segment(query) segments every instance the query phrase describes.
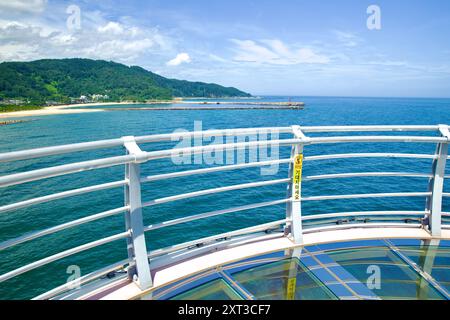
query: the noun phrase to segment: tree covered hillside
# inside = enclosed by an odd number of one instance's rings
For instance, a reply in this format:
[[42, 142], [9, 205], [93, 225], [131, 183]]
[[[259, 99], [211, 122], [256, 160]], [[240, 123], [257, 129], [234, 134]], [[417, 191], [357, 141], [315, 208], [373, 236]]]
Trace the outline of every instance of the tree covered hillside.
[[8, 62], [0, 63], [0, 100], [7, 101], [22, 101], [26, 104], [42, 105], [49, 102], [64, 103], [70, 103], [82, 96], [99, 98], [103, 101], [123, 101], [127, 100], [142, 101], [158, 99], [170, 99], [174, 97], [247, 97], [251, 95], [234, 88], [229, 88], [214, 84], [168, 79], [137, 66], [129, 67], [118, 63], [98, 60], [82, 59], [47, 59], [28, 62]]

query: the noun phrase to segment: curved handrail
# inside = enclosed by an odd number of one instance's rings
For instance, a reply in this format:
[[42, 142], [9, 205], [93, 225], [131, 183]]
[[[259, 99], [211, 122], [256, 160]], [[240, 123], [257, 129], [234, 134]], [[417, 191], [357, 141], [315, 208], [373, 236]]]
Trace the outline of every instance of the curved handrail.
[[323, 226], [315, 228], [308, 228], [304, 230], [304, 234], [309, 234], [317, 232], [331, 231], [338, 230], [346, 229], [361, 228], [386, 228], [390, 227], [395, 228], [419, 228], [417, 229], [423, 228], [423, 225], [419, 223], [395, 223], [390, 222], [386, 223], [377, 223], [347, 224], [328, 226]]
[[75, 220], [46, 229], [26, 234], [17, 238], [11, 239], [0, 243], [0, 251], [25, 242], [32, 240], [64, 230], [70, 228], [91, 222], [108, 217], [113, 216], [126, 211], [130, 209], [128, 205], [120, 208], [109, 210], [96, 214]]
[[328, 137], [314, 138], [310, 138], [310, 144], [322, 144], [345, 143], [384, 143], [391, 142], [414, 143], [444, 143], [448, 142], [447, 138], [435, 137], [409, 136], [341, 136], [337, 137]]
[[421, 178], [432, 178], [431, 174], [410, 173], [406, 172], [358, 172], [356, 173], [348, 173], [330, 174], [311, 176], [307, 176], [302, 180], [307, 181], [321, 180], [334, 179], [338, 179], [366, 177], [398, 177]]
[[232, 165], [220, 166], [208, 168], [180, 171], [169, 173], [145, 177], [141, 179], [141, 183], [152, 182], [156, 181], [176, 178], [189, 176], [196, 175], [218, 172], [235, 170], [244, 169], [255, 167], [261, 167], [268, 166], [276, 164], [284, 164], [291, 163], [294, 159], [280, 159], [282, 160], [263, 161]]
[[75, 254], [84, 251], [103, 245], [109, 243], [122, 239], [124, 239], [130, 236], [130, 231], [125, 232], [121, 233], [115, 235], [98, 240], [70, 249], [48, 257], [42, 259], [26, 265], [1, 275], [0, 276], [0, 282], [3, 282], [19, 275], [50, 263], [61, 259]]
[[374, 216], [424, 216], [428, 213], [425, 211], [358, 211], [354, 212], [347, 212], [335, 213], [319, 214], [304, 216], [302, 218], [303, 221], [326, 219], [341, 217], [354, 217], [361, 216], [363, 217]]
[[317, 126], [313, 127], [309, 126], [302, 126], [302, 131], [306, 133], [343, 132], [377, 132], [375, 131], [384, 132], [390, 131], [393, 132], [402, 132], [425, 131], [437, 131], [440, 126], [438, 125], [425, 126], [423, 125], [406, 125], [402, 126], [390, 125], [384, 125], [380, 126], [376, 125], [372, 126], [362, 125], [364, 126]]
[[[304, 233], [336, 229], [395, 226], [412, 227], [428, 227], [433, 233], [449, 227], [441, 225], [441, 217], [449, 217], [450, 213], [443, 213], [440, 207], [443, 198], [449, 198], [450, 194], [442, 191], [442, 185], [449, 176], [445, 176], [445, 160], [450, 159], [446, 151], [450, 138], [447, 125], [428, 126], [361, 126], [283, 127], [213, 130], [192, 132], [182, 132], [96, 141], [4, 153], [0, 153], [0, 163], [45, 157], [70, 153], [118, 147], [126, 148], [126, 155], [91, 160], [0, 176], [0, 188], [81, 172], [122, 165], [126, 167], [125, 179], [56, 193], [1, 206], [0, 213], [9, 212], [30, 206], [111, 188], [124, 187], [125, 206], [88, 216], [45, 229], [29, 233], [0, 243], [0, 251], [60, 231], [121, 213], [125, 213], [125, 232], [85, 244], [50, 256], [0, 275], [1, 282], [65, 257], [120, 239], [127, 239], [129, 250], [128, 264], [148, 265], [147, 256], [142, 260], [142, 251], [152, 258], [199, 245], [270, 230], [284, 226], [284, 234], [293, 236], [298, 225], [296, 219], [319, 222], [318, 227], [304, 228]], [[358, 153], [313, 155], [304, 157], [303, 162], [356, 158], [401, 158], [433, 160], [432, 173], [398, 172], [352, 172], [303, 176], [302, 181], [375, 177], [427, 178], [430, 182], [428, 191], [337, 195], [300, 196], [297, 200], [290, 194], [295, 188], [294, 165], [298, 155], [303, 155], [303, 148], [312, 145], [351, 143], [431, 143], [437, 145], [437, 154], [380, 153]], [[278, 205], [286, 204], [286, 219], [175, 245], [147, 252], [142, 235], [158, 229], [231, 213]], [[187, 216], [147, 226], [143, 225], [141, 210], [145, 207], [191, 198], [237, 190], [275, 185], [288, 184], [288, 194], [284, 199], [249, 204]], [[290, 164], [289, 178], [246, 183], [178, 194], [141, 203], [140, 195], [140, 184], [189, 176], [268, 166], [279, 164]], [[143, 177], [138, 173], [140, 163], [182, 155], [191, 155], [217, 151], [237, 150], [272, 146], [291, 147], [292, 153], [290, 158], [218, 166], [191, 170], [171, 172]], [[383, 197], [425, 197], [430, 205], [423, 211], [374, 211], [329, 213], [310, 216], [292, 214], [300, 202], [349, 199], [378, 198]], [[188, 138], [223, 136], [239, 136], [271, 133], [292, 134], [293, 138], [228, 143], [166, 149], [147, 152], [140, 150], [138, 144], [177, 141]], [[420, 223], [386, 223], [372, 222], [361, 224], [356, 223], [332, 226], [320, 224], [320, 220], [338, 219], [344, 217], [378, 217], [382, 218], [407, 217], [420, 217]], [[437, 132], [440, 136], [365, 135], [343, 136], [307, 137], [305, 133], [361, 132], [419, 132]], [[40, 297], [47, 298], [64, 291], [63, 285]], [[104, 273], [96, 272], [82, 278], [85, 283]], [[128, 268], [130, 272], [136, 272], [136, 268]]]
[[43, 300], [50, 299], [58, 295], [70, 290], [76, 286], [80, 286], [91, 281], [95, 280], [112, 272], [115, 272], [120, 270], [124, 270], [128, 263], [128, 259], [126, 259], [90, 273], [79, 278], [68, 282], [49, 291], [45, 293], [35, 297], [31, 300]]
[[[0, 153], [0, 162], [7, 162], [30, 159], [63, 154], [85, 151], [117, 147], [123, 146], [126, 141], [123, 137], [118, 139], [101, 140], [89, 142], [71, 144], [24, 150], [4, 153]], [[219, 130], [213, 130], [194, 132], [184, 132], [136, 137], [135, 139], [137, 143], [145, 143], [169, 141], [174, 141], [181, 138], [209, 137], [217, 135], [232, 136], [238, 136], [263, 132], [275, 131], [279, 133], [292, 133], [292, 127], [274, 127], [272, 128], [231, 129]]]
[[159, 229], [180, 224], [211, 217], [221, 215], [254, 209], [277, 205], [287, 203], [291, 199], [280, 199], [282, 200], [277, 200], [247, 205], [226, 209], [213, 211], [181, 218], [150, 225], [144, 228], [145, 232]]
[[166, 203], [181, 200], [188, 199], [196, 197], [225, 192], [252, 188], [288, 183], [291, 179], [280, 179], [276, 180], [273, 180], [257, 182], [235, 185], [225, 187], [208, 189], [172, 196], [157, 199], [146, 202], [142, 204], [143, 207], [147, 207]]
[[118, 139], [105, 140], [89, 142], [72, 144], [40, 148], [4, 153], [0, 153], [0, 162], [8, 162], [21, 160], [25, 160], [42, 157], [85, 151], [116, 147], [123, 145], [124, 141], [122, 138]]
[[93, 192], [115, 188], [124, 186], [129, 182], [126, 180], [122, 180], [98, 185], [75, 189], [53, 194], [35, 198], [19, 202], [14, 203], [9, 205], [0, 206], [0, 214], [11, 211], [16, 210], [30, 206], [44, 203], [52, 201], [80, 195]]
[[186, 138], [206, 137], [219, 136], [240, 136], [252, 134], [265, 133], [275, 132], [280, 133], [292, 133], [292, 127], [263, 127], [259, 128], [247, 128], [233, 129], [211, 130], [202, 131], [186, 132], [178, 132], [169, 134], [165, 134], [145, 136], [136, 137], [136, 142], [140, 144], [147, 143], [169, 141], [173, 141]]
[[0, 177], [0, 187], [6, 187], [53, 177], [84, 171], [88, 171], [96, 169], [104, 168], [121, 165], [133, 162], [135, 161], [135, 157], [131, 155], [124, 156], [121, 156], [81, 162], [40, 169], [34, 170], [23, 173], [18, 173]]
[[199, 239], [179, 244], [156, 250], [151, 251], [148, 255], [149, 259], [158, 256], [159, 256], [191, 247], [199, 245], [203, 245], [209, 243], [214, 242], [221, 239], [225, 239], [241, 235], [249, 234], [257, 232], [266, 231], [274, 228], [275, 227], [279, 227], [288, 222], [288, 220], [286, 219], [276, 221], [251, 227], [238, 230], [204, 238]]
[[302, 197], [302, 201], [318, 201], [330, 200], [353, 199], [376, 198], [399, 197], [425, 197], [433, 195], [431, 192], [399, 192], [397, 193], [382, 193], [362, 194], [340, 195], [318, 196], [314, 196]]
[[419, 154], [413, 154], [391, 153], [351, 153], [349, 154], [336, 154], [326, 155], [308, 156], [304, 158], [304, 161], [317, 161], [328, 160], [339, 159], [360, 158], [399, 158], [422, 159], [433, 159], [431, 160], [437, 159], [437, 155]]

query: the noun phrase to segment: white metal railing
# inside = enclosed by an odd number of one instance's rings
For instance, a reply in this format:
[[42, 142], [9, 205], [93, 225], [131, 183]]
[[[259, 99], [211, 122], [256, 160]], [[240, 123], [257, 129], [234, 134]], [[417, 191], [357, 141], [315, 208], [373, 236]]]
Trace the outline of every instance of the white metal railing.
[[[213, 243], [219, 240], [282, 228], [285, 235], [301, 245], [303, 234], [324, 230], [358, 227], [400, 226], [405, 228], [420, 227], [427, 229], [433, 236], [439, 236], [449, 225], [442, 225], [442, 217], [450, 217], [450, 213], [442, 212], [442, 200], [450, 194], [443, 192], [444, 180], [450, 178], [444, 174], [448, 157], [449, 129], [447, 125], [432, 126], [378, 126], [288, 127], [215, 130], [131, 137], [12, 152], [0, 154], [0, 162], [10, 162], [80, 152], [119, 147], [125, 148], [125, 155], [73, 163], [0, 176], [0, 188], [80, 172], [121, 165], [125, 165], [125, 176], [122, 180], [61, 192], [0, 206], [0, 215], [30, 206], [103, 190], [124, 187], [124, 206], [85, 217], [56, 226], [34, 232], [0, 243], [0, 251], [54, 233], [108, 217], [124, 213], [125, 219], [125, 231], [121, 233], [75, 247], [4, 273], [0, 275], [0, 283], [29, 271], [74, 254], [122, 239], [127, 239], [128, 259], [85, 276], [80, 280], [84, 283], [127, 265], [128, 277], [135, 280], [143, 290], [153, 286], [150, 270], [152, 258], [201, 244]], [[151, 251], [146, 247], [145, 233], [167, 227], [211, 217], [272, 206], [286, 204], [286, 219], [171, 246], [166, 248]], [[142, 209], [170, 202], [237, 190], [270, 186], [278, 184], [287, 184], [287, 196], [277, 200], [243, 205], [225, 209], [194, 214], [144, 227]], [[141, 185], [148, 182], [154, 182], [182, 177], [268, 166], [275, 164], [289, 164], [288, 178], [246, 183], [179, 194], [143, 202], [141, 195]], [[173, 172], [144, 177], [140, 173], [140, 164], [157, 159], [163, 159], [184, 153], [192, 155], [213, 151], [237, 150], [263, 146], [291, 147], [291, 158]], [[302, 182], [309, 181], [365, 177], [404, 177], [429, 179], [429, 189], [418, 192], [407, 192], [312, 196], [302, 196]], [[302, 176], [303, 163], [326, 160], [349, 158], [397, 158], [428, 159], [433, 161], [430, 173], [387, 172], [355, 172]], [[426, 202], [425, 211], [385, 211], [341, 212], [308, 216], [302, 215], [302, 202], [344, 199], [379, 198], [389, 198], [393, 197], [424, 197]], [[352, 143], [372, 143], [376, 142], [415, 143], [436, 144], [436, 154], [375, 153], [331, 154], [315, 156], [303, 156], [308, 145]], [[269, 132], [292, 134], [292, 138], [284, 139], [217, 144], [184, 148], [175, 148], [148, 152], [142, 151], [139, 145], [157, 142], [168, 142], [186, 138], [222, 136], [241, 136]], [[362, 132], [420, 132], [438, 133], [438, 136], [401, 136], [397, 135], [308, 137], [307, 133]], [[52, 290], [39, 298], [48, 298], [67, 290], [65, 285]], [[347, 218], [355, 219], [355, 224], [343, 224], [339, 222]], [[304, 223], [312, 223], [308, 228]], [[359, 224], [359, 217], [364, 218]], [[330, 221], [336, 225], [328, 225]]]

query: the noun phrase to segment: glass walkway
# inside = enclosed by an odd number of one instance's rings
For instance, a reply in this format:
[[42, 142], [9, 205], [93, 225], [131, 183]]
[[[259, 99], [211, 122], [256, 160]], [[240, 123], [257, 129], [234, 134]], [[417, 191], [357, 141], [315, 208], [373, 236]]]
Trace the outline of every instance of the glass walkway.
[[309, 246], [265, 255], [223, 266], [196, 275], [160, 289], [141, 299], [211, 300], [305, 300], [332, 299], [351, 300], [368, 299], [372, 300], [385, 299], [425, 299], [438, 300], [450, 298], [450, 241], [388, 240], [372, 240]]

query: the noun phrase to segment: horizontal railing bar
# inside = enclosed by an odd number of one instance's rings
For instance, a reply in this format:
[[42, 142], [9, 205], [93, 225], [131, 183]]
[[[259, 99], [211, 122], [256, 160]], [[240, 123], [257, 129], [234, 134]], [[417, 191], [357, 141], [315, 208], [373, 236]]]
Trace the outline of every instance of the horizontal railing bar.
[[[2, 153], [0, 155], [0, 162], [5, 162], [28, 159], [82, 151], [115, 147], [124, 145], [123, 137], [117, 139], [112, 139], [48, 147]], [[219, 135], [230, 136], [259, 133], [275, 131], [279, 133], [292, 133], [292, 127], [269, 127], [267, 128], [234, 129], [212, 130], [193, 132], [185, 132], [145, 136], [135, 137], [137, 143], [142, 143], [166, 141], [173, 141], [173, 139], [189, 137], [207, 137]], [[372, 131], [431, 131], [438, 130], [439, 126], [347, 126], [336, 126], [308, 127], [302, 127], [302, 132], [340, 132], [361, 131], [365, 132]]]
[[[0, 177], [0, 187], [8, 186], [66, 174], [83, 171], [96, 169], [128, 163], [136, 160], [135, 156], [131, 155], [120, 156], [82, 162], [41, 169]], [[303, 142], [299, 139], [286, 139], [282, 140], [261, 141], [218, 145], [212, 145], [197, 147], [185, 148], [148, 152], [144, 153], [144, 158], [148, 160], [166, 158], [175, 155], [190, 153], [190, 154], [201, 153], [214, 150], [224, 150], [251, 147], [275, 145], [282, 146], [287, 146]], [[355, 154], [351, 156], [336, 155], [308, 157], [304, 160], [308, 161], [350, 157], [368, 157], [368, 154], [364, 155], [361, 154], [357, 155]]]
[[442, 216], [450, 217], [450, 212], [442, 212]]
[[56, 254], [34, 262], [11, 271], [4, 274], [0, 275], [0, 283], [22, 274], [40, 267], [55, 261], [59, 260], [77, 253], [91, 249], [117, 240], [126, 238], [130, 237], [131, 231], [125, 232], [108, 237], [85, 244], [62, 252]]
[[[398, 228], [422, 228], [422, 224], [404, 223], [358, 223], [354, 224], [346, 224], [331, 226], [325, 226], [314, 228], [304, 228], [304, 234], [308, 234], [323, 231], [327, 231], [344, 229], [363, 228], [387, 228], [391, 227]], [[393, 234], [392, 237], [396, 237]]]
[[142, 207], [147, 207], [161, 204], [170, 202], [202, 196], [206, 195], [219, 193], [231, 191], [266, 186], [286, 183], [290, 181], [290, 179], [286, 179], [272, 180], [235, 185], [225, 187], [215, 188], [203, 190], [172, 196], [157, 199], [147, 202], [143, 203]]
[[201, 131], [187, 132], [181, 132], [166, 134], [162, 134], [145, 136], [135, 137], [136, 143], [146, 143], [168, 141], [177, 141], [178, 139], [185, 138], [207, 137], [218, 136], [240, 136], [248, 134], [267, 133], [273, 132], [280, 133], [292, 133], [292, 127], [262, 127], [260, 128], [248, 128], [234, 129], [212, 130]]
[[264, 161], [247, 163], [234, 165], [221, 166], [209, 168], [190, 170], [183, 171], [170, 173], [151, 176], [146, 177], [141, 179], [141, 183], [152, 182], [162, 180], [175, 178], [187, 176], [204, 174], [216, 172], [235, 170], [248, 168], [255, 167], [260, 167], [278, 164], [290, 163], [293, 159], [282, 159], [280, 160]]
[[424, 216], [428, 213], [425, 211], [367, 211], [363, 212], [350, 212], [334, 213], [322, 214], [314, 215], [302, 216], [302, 220], [305, 221], [324, 219], [341, 217], [354, 216], [398, 216], [402, 215], [409, 216], [414, 216], [416, 215], [420, 216]]
[[[178, 148], [148, 152], [146, 153], [145, 158], [147, 160], [161, 159], [181, 155], [190, 155], [212, 151], [234, 150], [239, 149], [275, 145], [280, 147], [304, 143], [303, 139], [282, 139], [280, 140], [271, 140], [224, 144], [215, 144], [211, 145], [194, 147]], [[447, 138], [435, 137], [420, 137], [410, 136], [406, 137], [402, 136], [357, 136], [355, 137], [333, 137], [311, 138], [308, 143], [318, 144], [327, 143], [340, 143], [363, 142], [411, 142], [434, 143], [447, 142]]]
[[430, 196], [432, 192], [420, 192], [414, 193], [385, 193], [365, 194], [361, 194], [341, 195], [319, 196], [302, 197], [302, 201], [321, 201], [326, 200], [347, 199], [371, 198], [378, 198], [401, 197], [423, 197]]
[[242, 235], [258, 232], [268, 230], [276, 226], [282, 225], [288, 222], [288, 219], [284, 219], [282, 220], [276, 221], [260, 225], [242, 229], [217, 235], [200, 239], [199, 239], [184, 243], [175, 245], [168, 247], [151, 251], [148, 256], [151, 258], [164, 254], [188, 248], [199, 244], [203, 244], [221, 239]]
[[[67, 174], [124, 164], [137, 161], [135, 155], [127, 155], [115, 157], [107, 158], [75, 163], [25, 172], [0, 177], [0, 187], [4, 187], [62, 175]], [[283, 140], [279, 140], [261, 141], [238, 143], [219, 145], [212, 145], [197, 147], [185, 148], [148, 152], [144, 152], [140, 161], [144, 161], [169, 157], [173, 155], [177, 155], [181, 152], [201, 153], [213, 150], [224, 150], [250, 147], [276, 145], [291, 145], [301, 142], [297, 139], [287, 139]]]
[[79, 278], [66, 283], [53, 289], [31, 299], [34, 300], [47, 300], [71, 290], [71, 286], [76, 285], [82, 285], [89, 282], [97, 279], [110, 273], [123, 269], [128, 264], [129, 260], [127, 259], [122, 261], [93, 272], [83, 276]]
[[310, 138], [310, 144], [320, 144], [343, 143], [364, 143], [369, 142], [386, 143], [391, 142], [414, 143], [443, 143], [448, 142], [447, 138], [441, 137], [434, 137], [412, 136], [333, 136], [335, 137], [330, 137]]
[[420, 223], [423, 219], [417, 215], [407, 216], [403, 216], [380, 216], [360, 217], [355, 217], [350, 220], [344, 221], [350, 217], [337, 218], [333, 218], [320, 220], [312, 220], [304, 222], [304, 226], [310, 228], [315, 226], [338, 225], [346, 225], [360, 223], [399, 223], [399, 221], [402, 223]]
[[[75, 163], [30, 171], [0, 177], [0, 187], [4, 187], [38, 180], [72, 173], [96, 169], [124, 164], [137, 161], [135, 155], [126, 155], [115, 157], [107, 158]], [[224, 145], [213, 145], [198, 147], [167, 150], [151, 152], [144, 152], [142, 157], [148, 160], [167, 157], [172, 155], [176, 155], [183, 150], [186, 152], [206, 152], [211, 150], [243, 148], [247, 147], [269, 145], [290, 145], [300, 142], [296, 139], [285, 140], [261, 141], [240, 143]]]
[[315, 161], [324, 160], [337, 159], [358, 158], [401, 158], [424, 159], [433, 159], [431, 160], [437, 159], [437, 155], [417, 154], [412, 154], [390, 153], [351, 153], [349, 154], [335, 154], [329, 155], [309, 156], [305, 157], [303, 161]]
[[423, 178], [431, 178], [433, 175], [429, 174], [409, 173], [403, 172], [364, 172], [360, 173], [351, 173], [331, 174], [312, 176], [307, 176], [302, 179], [305, 181], [321, 180], [328, 179], [350, 178], [359, 177], [400, 177]]
[[[68, 153], [121, 146], [124, 142], [123, 138], [105, 140], [48, 147], [3, 153], [0, 154], [0, 162], [5, 162], [35, 158]], [[207, 137], [219, 135], [230, 136], [235, 136], [239, 135], [275, 131], [279, 133], [292, 133], [292, 127], [271, 127], [267, 128], [236, 129], [214, 130], [193, 132], [186, 132], [136, 137], [136, 143], [142, 143], [166, 141], [172, 141], [177, 138], [194, 137]], [[343, 132], [360, 131], [364, 132], [375, 131], [431, 131], [438, 130], [439, 126], [347, 126], [332, 126], [330, 127], [302, 127], [303, 132]]]
[[4, 250], [13, 246], [51, 234], [70, 228], [90, 222], [94, 221], [121, 213], [129, 210], [129, 205], [124, 207], [110, 210], [99, 213], [65, 223], [57, 226], [34, 232], [9, 240], [0, 243], [0, 251]]
[[287, 203], [291, 199], [282, 199], [278, 200], [265, 202], [248, 205], [241, 206], [222, 210], [218, 210], [200, 214], [190, 216], [172, 220], [152, 225], [148, 226], [144, 229], [145, 232], [167, 227], [198, 220], [220, 215], [221, 215], [254, 209], [265, 207], [278, 205], [280, 204]]
[[0, 206], [0, 213], [4, 213], [10, 211], [19, 209], [30, 206], [65, 198], [79, 195], [93, 192], [124, 186], [129, 182], [126, 180], [121, 181], [112, 182], [93, 186], [76, 189], [66, 191], [62, 192], [31, 199], [3, 206]]
[[450, 193], [443, 193], [442, 196], [445, 197], [450, 197]]
[[399, 131], [401, 132], [424, 131], [436, 131], [440, 128], [438, 125], [422, 126], [424, 125], [407, 125], [403, 126], [387, 125], [375, 126], [302, 126], [301, 128], [303, 132], [310, 133], [333, 132], [352, 132], [359, 131], [366, 132], [387, 131], [391, 131], [395, 132]]
[[[0, 162], [6, 162], [43, 157], [69, 153], [122, 146], [125, 142], [123, 138], [118, 138], [116, 139], [112, 139], [55, 146], [17, 151], [4, 153], [0, 153]], [[189, 132], [165, 134], [145, 136], [135, 137], [137, 143], [141, 143], [167, 141], [171, 141], [172, 139], [184, 137], [207, 137], [219, 135], [229, 136], [233, 136], [256, 133], [264, 133], [274, 131], [280, 133], [288, 133], [292, 132], [292, 127], [269, 127], [267, 128], [233, 129], [213, 130], [194, 132]]]
[[0, 177], [0, 187], [5, 187], [52, 177], [55, 177], [67, 174], [115, 166], [133, 162], [136, 160], [134, 155], [126, 155], [100, 159], [81, 162], [34, 170]]
[[112, 148], [113, 147], [122, 146], [124, 142], [122, 138], [117, 138], [119, 139], [114, 139], [72, 144], [63, 145], [32, 149], [5, 153], [0, 153], [0, 162], [8, 162], [50, 156], [69, 153], [83, 151], [98, 149]]
[[189, 147], [181, 148], [177, 148], [147, 152], [146, 152], [145, 156], [145, 160], [150, 160], [161, 159], [183, 155], [191, 155], [203, 153], [211, 151], [215, 151], [236, 150], [240, 149], [261, 147], [268, 146], [275, 146], [279, 147], [284, 146], [290, 146], [301, 143], [303, 141], [300, 139], [283, 139], [279, 140], [273, 140], [257, 141], [245, 142], [222, 144], [212, 144], [204, 146]]

